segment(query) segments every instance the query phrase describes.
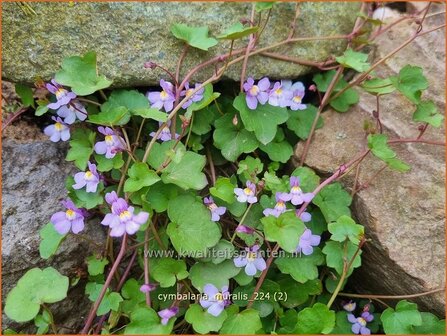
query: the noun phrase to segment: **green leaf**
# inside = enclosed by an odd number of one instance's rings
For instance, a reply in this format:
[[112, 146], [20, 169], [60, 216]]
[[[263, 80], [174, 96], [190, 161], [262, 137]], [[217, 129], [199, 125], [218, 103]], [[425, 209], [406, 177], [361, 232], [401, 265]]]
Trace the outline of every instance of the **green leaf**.
[[94, 154], [95, 160], [97, 164], [97, 170], [101, 172], [105, 172], [109, 171], [113, 169], [120, 169], [124, 164], [123, 158], [122, 157], [122, 153], [117, 153], [113, 158], [109, 159], [107, 158], [103, 155]]
[[259, 148], [263, 151], [269, 156], [270, 160], [278, 162], [287, 163], [290, 158], [293, 154], [293, 149], [291, 145], [290, 145], [288, 141], [284, 140], [284, 141], [277, 142], [273, 141], [266, 145], [260, 144]]
[[[120, 304], [123, 300], [120, 294], [116, 292], [111, 292], [108, 288], [106, 293], [96, 313], [96, 316], [101, 316], [111, 311], [118, 311]], [[89, 282], [86, 286], [85, 291], [91, 301], [94, 302], [98, 299], [100, 293], [103, 286], [103, 284], [93, 282]]]
[[206, 311], [198, 304], [191, 304], [185, 314], [185, 318], [188, 323], [192, 324], [194, 331], [195, 331], [201, 334], [207, 334], [211, 331], [217, 332], [221, 328], [223, 323], [227, 317], [227, 314], [225, 310], [218, 316], [216, 317], [210, 314]]
[[256, 33], [259, 29], [260, 28], [256, 26], [252, 27], [244, 27], [242, 23], [238, 22], [233, 25], [227, 29], [224, 33], [216, 37], [219, 39], [223, 39], [234, 40], [242, 38], [254, 33]]
[[361, 85], [361, 87], [366, 91], [372, 94], [376, 94], [381, 95], [388, 94], [394, 92], [396, 89], [389, 78], [382, 79], [380, 78], [375, 78], [370, 80], [364, 81]]
[[280, 285], [280, 291], [285, 294], [283, 298], [286, 299], [280, 301], [282, 305], [288, 308], [293, 308], [305, 303], [306, 303], [310, 296], [315, 295], [321, 294], [322, 290], [322, 286], [321, 281], [317, 279], [308, 281], [302, 284], [297, 282], [289, 277], [277, 281]]
[[142, 335], [153, 334], [157, 335], [164, 334], [171, 334], [176, 318], [171, 318], [166, 325], [162, 325], [160, 318], [157, 314], [153, 309], [148, 307], [139, 308], [132, 312], [130, 316], [130, 323], [126, 327], [123, 334], [134, 335]]
[[[307, 104], [307, 108], [303, 110], [291, 111], [289, 112], [290, 116], [286, 123], [288, 128], [294, 132], [298, 137], [304, 140], [308, 138], [312, 125], [316, 117], [317, 113], [317, 109], [314, 105]], [[323, 120], [320, 116], [316, 125], [316, 129], [323, 127]]]
[[173, 183], [186, 190], [189, 189], [201, 190], [208, 184], [206, 176], [202, 171], [206, 163], [206, 157], [190, 151], [187, 151], [180, 160], [179, 162], [175, 162], [174, 160], [164, 169], [161, 177], [164, 183]]
[[168, 207], [168, 202], [172, 199], [178, 196], [180, 188], [172, 184], [164, 184], [163, 182], [159, 182], [150, 187], [148, 194], [147, 192], [146, 198], [150, 203], [152, 207], [155, 211], [160, 213], [166, 211]]
[[133, 112], [141, 112], [141, 110], [149, 110], [150, 108], [149, 102], [145, 95], [141, 93], [136, 90], [114, 90], [110, 95], [105, 103], [101, 106], [101, 110], [105, 110], [107, 111], [112, 109], [112, 107], [118, 107], [123, 106], [132, 114], [141, 115]]
[[213, 88], [212, 84], [209, 83], [204, 86], [204, 90], [203, 97], [200, 101], [196, 102], [193, 102], [187, 109], [187, 111], [185, 115], [187, 117], [191, 116], [192, 112], [204, 109], [206, 107], [210, 104], [220, 96], [220, 93], [214, 92], [213, 93]]
[[436, 105], [431, 101], [421, 101], [417, 106], [417, 108], [413, 115], [413, 120], [415, 121], [424, 122], [429, 124], [435, 127], [441, 127], [443, 123], [444, 116], [438, 112]]
[[262, 1], [264, 2], [256, 2], [255, 6], [255, 10], [258, 12], [265, 11], [263, 10], [268, 10], [272, 9], [275, 2], [267, 2]]
[[155, 171], [151, 170], [146, 163], [141, 162], [137, 162], [132, 165], [128, 172], [129, 177], [124, 184], [124, 192], [134, 192], [139, 190], [145, 187], [150, 186], [161, 180]]
[[41, 240], [39, 245], [39, 249], [40, 257], [44, 259], [48, 259], [49, 258], [56, 253], [57, 250], [62, 241], [65, 239], [66, 235], [62, 235], [58, 233], [55, 229], [53, 224], [47, 223], [39, 232]]
[[215, 122], [216, 129], [213, 134], [214, 144], [218, 149], [221, 149], [222, 155], [229, 161], [236, 161], [239, 156], [243, 153], [250, 153], [257, 149], [258, 145], [258, 142], [254, 134], [248, 131], [241, 126], [239, 121], [237, 127], [232, 123], [233, 118], [237, 118], [237, 115], [231, 113], [227, 113]]
[[235, 248], [233, 244], [231, 242], [222, 239], [214, 246], [208, 250], [205, 258], [201, 259], [201, 261], [206, 262], [211, 262], [214, 264], [219, 264], [228, 259], [232, 259], [234, 255]]
[[[294, 280], [300, 283], [305, 283], [309, 280], [313, 280], [318, 278], [318, 266], [323, 264], [325, 260], [324, 256], [319, 248], [315, 247], [313, 253], [310, 255], [286, 254], [284, 257], [282, 256], [275, 259], [275, 263], [283, 274], [290, 274]], [[295, 248], [299, 244], [295, 243]]]
[[175, 198], [170, 201], [168, 207], [168, 215], [171, 221], [167, 228], [167, 233], [170, 238], [173, 245], [177, 252], [181, 255], [187, 253], [204, 253], [207, 249], [217, 244], [221, 236], [220, 228], [216, 223], [211, 221], [211, 216], [209, 210], [199, 201], [194, 197], [190, 195], [183, 195]]
[[134, 115], [140, 116], [146, 119], [150, 119], [161, 122], [166, 122], [168, 119], [168, 114], [164, 112], [162, 112], [154, 108], [137, 108], [132, 111], [133, 116]]
[[286, 251], [291, 253], [295, 251], [299, 241], [299, 237], [301, 236], [305, 229], [303, 222], [298, 218], [296, 216], [294, 212], [287, 212], [282, 214], [277, 218], [273, 216], [270, 216], [262, 218], [261, 221], [263, 223], [264, 227], [265, 238], [270, 241], [274, 242], [278, 242], [279, 246]]
[[356, 104], [359, 100], [359, 96], [357, 92], [353, 89], [347, 89], [345, 92], [338, 97], [330, 100], [330, 106], [334, 108], [336, 111], [341, 112], [347, 112], [352, 105]]
[[75, 56], [65, 58], [62, 63], [62, 69], [55, 74], [55, 81], [60, 84], [71, 87], [72, 91], [78, 95], [83, 96], [91, 94], [99, 90], [109, 87], [112, 83], [112, 81], [108, 80], [105, 76], [97, 74], [96, 56], [96, 52], [87, 52], [83, 57]]
[[219, 264], [198, 262], [191, 267], [189, 277], [191, 280], [192, 285], [200, 291], [203, 291], [203, 287], [207, 284], [212, 284], [220, 289], [224, 286], [229, 286], [229, 280], [241, 272], [241, 268], [237, 268], [234, 264], [233, 260], [226, 260]]
[[239, 161], [237, 173], [239, 175], [242, 177], [242, 181], [244, 182], [248, 180], [255, 182], [259, 181], [258, 180], [256, 176], [260, 174], [263, 170], [264, 167], [263, 164], [259, 158], [254, 158], [250, 156], [248, 156], [243, 160]]
[[49, 109], [47, 106], [48, 105], [41, 105], [37, 107], [35, 113], [36, 116], [41, 116], [46, 113]]
[[370, 67], [370, 65], [367, 60], [368, 58], [368, 54], [357, 52], [350, 48], [346, 50], [342, 56], [336, 57], [336, 61], [342, 65], [347, 68], [350, 68], [355, 70], [358, 72], [363, 72], [367, 71]]
[[277, 132], [277, 125], [286, 122], [289, 116], [286, 108], [272, 106], [268, 104], [264, 105], [258, 104], [257, 108], [254, 110], [249, 109], [246, 103], [245, 94], [241, 93], [238, 97], [235, 98], [233, 105], [239, 112], [246, 129], [254, 132], [256, 137], [262, 144], [266, 145], [273, 140]]
[[390, 168], [398, 171], [403, 172], [410, 170], [410, 166], [400, 160], [396, 158], [396, 153], [389, 147], [387, 143], [388, 139], [387, 135], [383, 134], [369, 134], [368, 137], [368, 146], [371, 150], [374, 155], [386, 163], [387, 163]]
[[178, 23], [180, 24], [175, 24], [171, 26], [171, 31], [174, 36], [178, 39], [185, 41], [189, 45], [196, 48], [207, 51], [211, 47], [215, 46], [218, 42], [217, 40], [208, 36], [208, 27], [202, 26], [204, 27], [191, 27], [184, 24]]
[[98, 189], [95, 193], [91, 192], [86, 192], [85, 188], [80, 189], [76, 190], [71, 187], [75, 184], [73, 176], [68, 176], [65, 184], [67, 191], [68, 189], [70, 199], [73, 201], [78, 208], [85, 208], [88, 210], [94, 208], [99, 205], [104, 203], [104, 199], [101, 193], [104, 189], [104, 186], [102, 182], [98, 185]]
[[298, 313], [298, 318], [296, 327], [294, 333], [303, 334], [327, 334], [331, 332], [335, 325], [335, 312], [329, 309], [326, 305], [320, 303], [316, 303], [312, 306], [304, 309]]
[[78, 128], [73, 131], [71, 137], [70, 144], [70, 148], [67, 154], [66, 161], [73, 161], [78, 168], [83, 171], [85, 170], [90, 157], [93, 152], [94, 143], [96, 135], [95, 132], [89, 130], [84, 128]]
[[97, 114], [89, 114], [88, 120], [92, 123], [102, 125], [113, 126], [117, 125], [120, 126], [124, 125], [128, 123], [130, 119], [130, 114], [127, 108], [123, 106], [106, 105], [104, 104], [101, 108], [101, 112]]
[[424, 75], [421, 67], [407, 65], [402, 68], [397, 76], [390, 77], [390, 80], [396, 88], [412, 102], [416, 104], [420, 102], [422, 91], [428, 88], [428, 82]]
[[30, 106], [34, 107], [35, 105], [33, 94], [33, 92], [31, 88], [25, 85], [18, 83], [16, 84], [15, 85], [15, 91], [16, 93], [20, 98], [24, 107], [28, 107]]
[[298, 176], [300, 179], [300, 187], [303, 191], [304, 192], [312, 192], [316, 189], [320, 182], [320, 177], [311, 169], [307, 167], [298, 167], [292, 172], [291, 176]]
[[259, 311], [252, 309], [248, 309], [233, 315], [228, 318], [224, 323], [220, 331], [221, 334], [234, 334], [245, 335], [254, 334], [263, 327], [259, 315]]
[[351, 214], [349, 207], [352, 201], [352, 198], [348, 192], [343, 189], [340, 183], [336, 182], [324, 187], [314, 198], [312, 202], [319, 207], [325, 218], [327, 222], [332, 222], [336, 221], [339, 217], [343, 215], [350, 216]]
[[351, 217], [343, 215], [338, 218], [336, 222], [328, 223], [328, 231], [332, 234], [331, 239], [332, 240], [340, 242], [344, 242], [348, 238], [353, 244], [357, 245], [360, 243], [360, 239], [364, 236], [364, 228], [362, 225], [356, 224], [354, 220]]
[[129, 313], [134, 311], [140, 303], [145, 302], [145, 294], [140, 291], [141, 285], [136, 279], [132, 278], [127, 280], [123, 286], [121, 290], [121, 296], [125, 299], [122, 304], [122, 308], [123, 312]]
[[235, 196], [234, 191], [235, 185], [231, 182], [230, 178], [224, 177], [218, 177], [214, 186], [210, 188], [210, 194], [214, 197], [218, 198], [230, 204], [234, 203], [235, 199]]
[[9, 293], [6, 298], [5, 313], [9, 318], [18, 322], [26, 322], [32, 320], [38, 313], [40, 309], [40, 305], [44, 303], [54, 303], [63, 300], [67, 295], [69, 283], [68, 277], [62, 275], [51, 266], [42, 270], [39, 268], [34, 268], [29, 270], [21, 277], [16, 285]]
[[[327, 241], [322, 251], [326, 256], [326, 262], [327, 266], [334, 268], [338, 273], [338, 274], [342, 274], [344, 266], [344, 261], [350, 262], [350, 261], [357, 251], [358, 247], [349, 241], [343, 243], [332, 241]], [[353, 262], [351, 267], [348, 271], [348, 274], [350, 274], [354, 268], [361, 266], [361, 255], [362, 251], [360, 250], [356, 256]], [[345, 255], [345, 244], [347, 244], [346, 253]]]
[[388, 308], [382, 313], [380, 318], [383, 324], [383, 328], [386, 334], [411, 334], [415, 333], [414, 326], [422, 326], [422, 318], [421, 314], [418, 310], [416, 304], [403, 300], [397, 304], [395, 309], [391, 308]]
[[161, 287], [171, 287], [179, 280], [185, 279], [189, 274], [186, 269], [186, 264], [184, 260], [177, 260], [170, 258], [161, 258], [157, 259], [151, 259], [151, 276], [159, 283]]
[[445, 320], [440, 320], [434, 315], [430, 313], [426, 312], [421, 312], [422, 322], [423, 323], [419, 326], [414, 326], [414, 333], [417, 334], [440, 334], [445, 335], [446, 333], [446, 324]]
[[105, 266], [109, 264], [109, 261], [105, 258], [98, 258], [98, 257], [94, 255], [87, 258], [88, 271], [89, 275], [94, 276], [96, 276], [104, 273], [104, 270]]
[[213, 125], [215, 120], [220, 116], [216, 105], [215, 104], [206, 107], [199, 113], [194, 113], [194, 121], [192, 124], [192, 132], [198, 135], [202, 135], [206, 134], [211, 131], [211, 125]]
[[349, 322], [347, 317], [348, 313], [349, 312], [343, 311], [338, 311], [336, 314], [336, 319], [335, 326], [331, 333], [332, 334], [338, 335], [345, 334], [352, 334], [352, 323]]
[[37, 315], [34, 320], [34, 323], [37, 328], [36, 334], [41, 335], [41, 334], [45, 334], [48, 332], [50, 323], [52, 322], [52, 319], [48, 312], [49, 311], [44, 310], [43, 309], [42, 314]]

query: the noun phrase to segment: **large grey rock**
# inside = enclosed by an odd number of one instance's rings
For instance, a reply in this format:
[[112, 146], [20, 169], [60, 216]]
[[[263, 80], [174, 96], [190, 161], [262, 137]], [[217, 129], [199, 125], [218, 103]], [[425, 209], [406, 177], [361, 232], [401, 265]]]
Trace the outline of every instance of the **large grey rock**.
[[[353, 212], [359, 223], [365, 225], [367, 237], [372, 240], [365, 245], [362, 268], [355, 272], [350, 285], [365, 293], [397, 295], [418, 293], [445, 286], [445, 147], [421, 144], [401, 144], [393, 146], [399, 157], [413, 167], [409, 173], [400, 173], [386, 169], [363, 190], [356, 194], [353, 204]], [[360, 103], [347, 113], [343, 114], [330, 110], [322, 114], [326, 125], [315, 133], [305, 164], [326, 175], [351, 159], [366, 146], [364, 124], [376, 125], [371, 112], [376, 109], [376, 97], [361, 92]], [[424, 98], [434, 100], [441, 111], [445, 111], [445, 33], [441, 31], [420, 38], [382, 66], [377, 69], [378, 76], [393, 75], [408, 63], [423, 67], [430, 84]], [[416, 108], [397, 92], [380, 98], [380, 116], [386, 133], [391, 138], [415, 138], [418, 134], [418, 123], [412, 122], [411, 117]], [[383, 57], [408, 37], [414, 27], [404, 26], [398, 29], [393, 29], [377, 42], [374, 59]], [[445, 314], [445, 301], [444, 292], [413, 299], [422, 309], [435, 312], [441, 317]], [[383, 163], [375, 158], [367, 158], [360, 168], [359, 183], [367, 183], [375, 173], [383, 167]], [[445, 141], [445, 129], [429, 128], [424, 137], [438, 141]], [[354, 171], [341, 181], [349, 188], [353, 186], [354, 176]], [[299, 144], [296, 149], [296, 158], [302, 155], [303, 144]]]
[[[17, 140], [8, 138], [3, 140], [2, 147], [2, 294], [4, 303], [7, 294], [15, 285], [20, 277], [30, 268], [51, 266], [55, 268], [61, 273], [72, 279], [76, 276], [77, 269], [86, 270], [85, 258], [96, 252], [92, 246], [85, 241], [70, 235], [61, 245], [56, 255], [48, 260], [41, 259], [39, 253], [39, 230], [47, 223], [54, 212], [63, 210], [58, 200], [66, 197], [64, 182], [67, 175], [74, 172], [73, 165], [64, 161], [66, 150], [66, 146], [54, 144], [48, 141], [25, 139]], [[73, 329], [65, 332], [77, 332], [82, 322], [78, 317], [86, 315], [90, 306], [89, 300], [85, 297], [82, 281], [77, 286], [70, 288], [67, 299], [50, 307], [55, 314], [56, 323]], [[91, 239], [100, 244], [105, 241], [105, 234], [100, 224], [89, 222], [84, 233]], [[20, 331], [22, 327], [3, 316], [3, 328], [12, 327]], [[34, 329], [24, 329], [30, 333]]]
[[[251, 3], [198, 2], [184, 3], [166, 2], [162, 3], [144, 2], [92, 2], [88, 3], [31, 3], [36, 15], [27, 16], [16, 3], [4, 3], [2, 13], [2, 77], [13, 82], [33, 82], [37, 76], [48, 80], [59, 67], [62, 59], [67, 56], [82, 54], [93, 49], [98, 53], [99, 71], [115, 81], [114, 86], [130, 86], [156, 84], [160, 78], [167, 78], [165, 73], [143, 69], [143, 63], [150, 60], [158, 63], [175, 72], [177, 61], [182, 49], [182, 43], [173, 37], [169, 28], [173, 23], [185, 23], [192, 26], [209, 26], [212, 34], [217, 35], [241, 19], [250, 17]], [[303, 37], [347, 34], [351, 31], [361, 3], [317, 3], [305, 2], [300, 5], [300, 15], [297, 21], [297, 36]], [[301, 43], [280, 47], [275, 51], [304, 59], [323, 61], [333, 54], [340, 54], [346, 41], [335, 40]], [[310, 68], [262, 57], [254, 57], [250, 60], [247, 74], [259, 77], [266, 75], [278, 78], [293, 78], [308, 72]], [[277, 3], [260, 44], [264, 46], [285, 39], [295, 12], [293, 3]], [[184, 63], [183, 69], [189, 69], [212, 56], [229, 51], [229, 42], [224, 42], [207, 52], [191, 49]], [[240, 78], [240, 65], [229, 68], [227, 76], [236, 80]], [[215, 67], [210, 67], [194, 79], [201, 82], [212, 74]], [[242, 45], [236, 43], [235, 48]]]

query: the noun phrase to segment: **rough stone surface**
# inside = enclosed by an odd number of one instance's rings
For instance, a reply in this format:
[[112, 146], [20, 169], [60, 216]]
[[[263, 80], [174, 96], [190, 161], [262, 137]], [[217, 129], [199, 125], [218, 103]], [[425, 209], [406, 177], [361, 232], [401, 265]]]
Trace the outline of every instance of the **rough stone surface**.
[[[75, 277], [77, 268], [86, 270], [85, 258], [94, 253], [93, 248], [83, 240], [74, 238], [71, 234], [61, 245], [57, 254], [47, 261], [40, 258], [38, 249], [40, 241], [39, 230], [47, 223], [54, 212], [62, 210], [59, 200], [66, 196], [64, 181], [67, 175], [74, 173], [74, 166], [70, 163], [65, 162], [66, 147], [46, 141], [31, 139], [26, 140], [22, 138], [20, 141], [13, 139], [3, 139], [2, 148], [2, 294], [4, 303], [7, 294], [15, 285], [20, 277], [30, 268], [51, 266], [71, 279]], [[78, 285], [69, 290], [68, 298], [61, 302], [51, 306], [58, 324], [73, 328], [65, 331], [72, 333], [78, 331], [81, 323], [79, 316], [85, 316], [90, 306], [90, 302], [84, 294], [84, 285], [82, 280]], [[89, 222], [84, 233], [96, 242], [100, 243], [105, 240], [105, 234], [98, 223]], [[18, 325], [10, 320], [4, 315], [2, 328], [12, 327], [18, 331], [22, 330], [23, 325]], [[25, 331], [34, 332], [31, 326], [25, 327]]]
[[[173, 23], [185, 23], [191, 26], [208, 25], [212, 35], [218, 35], [233, 24], [244, 18], [250, 18], [251, 3], [197, 2], [186, 3], [118, 2], [90, 2], [86, 3], [31, 3], [36, 15], [27, 16], [16, 3], [4, 3], [2, 13], [2, 77], [13, 82], [33, 82], [38, 76], [48, 80], [59, 67], [62, 59], [67, 56], [82, 54], [93, 49], [98, 53], [99, 71], [115, 81], [114, 86], [130, 86], [154, 84], [167, 75], [157, 71], [151, 71], [143, 68], [144, 62], [151, 60], [175, 71], [177, 61], [182, 49], [182, 43], [173, 37], [169, 28]], [[297, 21], [297, 37], [324, 36], [350, 33], [361, 3], [304, 2], [300, 6], [300, 15]], [[300, 58], [321, 61], [333, 54], [340, 54], [346, 43], [341, 40], [310, 42], [281, 47], [274, 51]], [[266, 75], [276, 78], [293, 78], [308, 72], [310, 68], [262, 57], [254, 57], [250, 60], [247, 74], [259, 78]], [[286, 38], [295, 12], [293, 3], [276, 4], [260, 46], [268, 45]], [[207, 52], [192, 49], [184, 62], [183, 69], [189, 69], [214, 55], [228, 51], [230, 42], [224, 42]], [[240, 65], [228, 69], [227, 76], [233, 79], [240, 79]], [[211, 75], [215, 67], [211, 67], [193, 79], [202, 81]], [[236, 43], [235, 48], [242, 45]]]
[[[350, 285], [361, 292], [396, 295], [417, 293], [445, 286], [445, 147], [421, 144], [397, 144], [392, 146], [400, 158], [413, 167], [409, 173], [399, 173], [386, 169], [363, 190], [356, 194], [353, 204], [353, 211], [359, 223], [365, 225], [367, 237], [373, 240], [366, 245], [363, 256], [363, 265], [353, 276]], [[329, 173], [351, 159], [367, 145], [364, 129], [365, 122], [375, 126], [372, 111], [376, 109], [376, 98], [366, 93], [361, 93], [360, 103], [344, 115], [331, 110], [322, 114], [326, 125], [315, 133], [305, 164], [323, 173]], [[406, 64], [422, 66], [431, 86], [423, 97], [434, 100], [441, 111], [445, 111], [445, 31], [439, 31], [418, 39], [399, 54], [377, 69], [378, 76], [393, 75]], [[412, 122], [411, 117], [415, 107], [404, 97], [397, 92], [380, 98], [380, 116], [386, 133], [391, 138], [415, 138], [418, 134], [418, 123]], [[373, 58], [377, 59], [387, 54], [408, 37], [414, 27], [404, 25], [392, 30], [380, 39]], [[445, 301], [444, 292], [415, 299], [421, 309], [436, 312], [440, 317], [445, 315]], [[369, 182], [372, 176], [383, 167], [383, 162], [374, 158], [367, 158], [360, 168], [359, 183]], [[445, 128], [439, 129], [429, 128], [424, 137], [438, 141], [445, 141]], [[342, 181], [348, 188], [352, 187], [354, 176], [354, 171]], [[429, 24], [438, 25], [443, 16], [434, 17]], [[303, 144], [296, 147], [296, 159], [301, 156]]]

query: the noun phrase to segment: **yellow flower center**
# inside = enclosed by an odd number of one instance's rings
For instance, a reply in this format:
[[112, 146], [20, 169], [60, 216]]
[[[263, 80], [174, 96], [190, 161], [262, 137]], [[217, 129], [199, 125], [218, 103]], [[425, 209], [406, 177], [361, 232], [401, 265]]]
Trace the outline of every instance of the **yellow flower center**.
[[256, 96], [259, 92], [260, 91], [258, 86], [257, 85], [253, 85], [251, 89], [249, 91], [251, 95]]
[[85, 174], [85, 179], [87, 180], [92, 179], [93, 175], [94, 174], [90, 171], [86, 171]]
[[215, 293], [214, 299], [220, 302], [223, 302], [224, 300], [223, 294], [219, 292], [216, 294]]
[[54, 124], [56, 130], [58, 131], [62, 131], [64, 129], [64, 125], [58, 122], [56, 122], [55, 125]]
[[252, 261], [256, 260], [257, 255], [256, 252], [249, 252], [247, 255], [247, 260], [250, 262], [254, 262]]
[[61, 96], [65, 95], [66, 92], [68, 92], [64, 89], [62, 88], [59, 88], [55, 93], [55, 94], [58, 100]]
[[186, 92], [186, 97], [190, 97], [191, 96], [193, 91], [195, 90], [193, 89], [188, 89]]
[[364, 327], [365, 327], [367, 323], [365, 319], [361, 317], [358, 317], [357, 320], [358, 323]]
[[246, 195], [248, 196], [253, 195], [253, 191], [249, 188], [248, 187], [243, 190]]
[[66, 211], [66, 215], [67, 219], [74, 219], [75, 215], [75, 212], [73, 210], [69, 209]]
[[281, 210], [285, 209], [285, 203], [283, 201], [279, 201], [280, 202], [277, 202], [275, 207], [277, 208], [275, 209]]
[[300, 96], [294, 96], [293, 99], [293, 101], [297, 103], [301, 103], [302, 99]]
[[281, 95], [283, 91], [282, 88], [279, 88], [275, 90], [275, 94], [280, 95]]
[[160, 98], [163, 100], [167, 98], [168, 97], [168, 93], [167, 92], [163, 90], [163, 91], [160, 92]]
[[119, 216], [121, 220], [127, 220], [131, 218], [131, 213], [129, 211], [125, 210], [126, 211], [121, 212]]
[[297, 193], [301, 192], [301, 188], [299, 186], [295, 186], [291, 188], [292, 193]]
[[113, 136], [111, 135], [106, 135], [105, 138], [105, 142], [110, 145], [114, 144], [113, 143]]
[[208, 209], [210, 210], [214, 210], [217, 209], [217, 205], [214, 203], [212, 203], [208, 205]]

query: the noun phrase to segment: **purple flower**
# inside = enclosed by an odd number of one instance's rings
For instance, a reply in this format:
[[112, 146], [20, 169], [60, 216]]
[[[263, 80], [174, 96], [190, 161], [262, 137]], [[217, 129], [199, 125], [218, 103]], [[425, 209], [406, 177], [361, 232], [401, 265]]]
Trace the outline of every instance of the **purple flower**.
[[371, 333], [370, 329], [366, 327], [367, 323], [372, 321], [374, 320], [374, 316], [368, 312], [366, 311], [361, 314], [361, 316], [356, 318], [353, 314], [348, 314], [347, 317], [349, 322], [353, 324], [351, 329], [354, 334], [358, 334], [367, 335], [371, 334]]
[[104, 127], [100, 126], [98, 130], [101, 134], [105, 135], [105, 141], [101, 141], [96, 143], [94, 147], [95, 152], [100, 155], [105, 154], [106, 159], [111, 159], [118, 153], [125, 150], [125, 142], [123, 138], [115, 133], [112, 129], [108, 127]]
[[302, 110], [306, 109], [306, 105], [302, 104], [302, 100], [305, 94], [305, 90], [304, 85], [300, 82], [296, 82], [291, 86], [290, 90], [292, 93], [290, 103], [290, 109], [293, 110]]
[[59, 117], [52, 117], [52, 118], [55, 122], [55, 124], [47, 126], [44, 130], [45, 135], [49, 136], [51, 141], [54, 142], [58, 142], [59, 140], [66, 141], [71, 138], [70, 137], [70, 131], [69, 127], [65, 124], [63, 122], [61, 118]]
[[156, 289], [157, 286], [154, 284], [144, 284], [140, 287], [140, 291], [143, 293], [148, 293]]
[[343, 309], [347, 311], [348, 312], [353, 312], [356, 308], [356, 303], [352, 301], [351, 301], [347, 302], [347, 303], [343, 305]]
[[275, 196], [276, 200], [276, 205], [272, 208], [268, 208], [263, 211], [263, 214], [266, 216], [272, 215], [273, 216], [278, 217], [283, 213], [286, 211], [286, 207], [285, 202], [290, 201], [291, 197], [290, 194], [286, 193], [277, 192]]
[[[107, 214], [101, 223], [102, 224], [111, 228], [110, 236], [115, 237], [122, 236], [126, 231], [128, 235], [129, 234], [134, 234], [139, 230], [140, 226], [147, 222], [149, 217], [149, 213], [141, 211], [136, 215], [134, 213], [134, 207], [128, 205], [126, 201], [122, 198], [118, 198], [111, 204], [111, 213]], [[106, 194], [106, 201], [113, 199], [115, 195]]]
[[164, 108], [166, 112], [170, 112], [173, 108], [175, 100], [174, 89], [173, 85], [169, 82], [165, 81], [161, 78], [160, 85], [163, 91], [155, 92], [148, 92], [147, 97], [151, 104], [151, 107], [159, 109]]
[[287, 84], [291, 81], [282, 81], [280, 82], [276, 82], [273, 87], [270, 91], [269, 96], [269, 104], [273, 106], [277, 106], [284, 107], [290, 106], [292, 95], [292, 91], [287, 90], [287, 85], [291, 86], [291, 82], [290, 84]]
[[119, 199], [119, 198], [116, 192], [115, 191], [111, 191], [113, 192], [110, 192], [105, 195], [105, 199], [108, 204], [111, 205]]
[[73, 92], [66, 90], [53, 79], [52, 78], [51, 83], [52, 84], [48, 83], [46, 84], [46, 88], [53, 94], [56, 96], [57, 101], [53, 103], [48, 104], [47, 107], [54, 110], [64, 105], [67, 105], [72, 99], [76, 98], [76, 94]]
[[256, 186], [253, 182], [247, 181], [246, 184], [246, 188], [242, 189], [240, 188], [236, 188], [235, 187], [234, 192], [237, 196], [237, 201], [242, 203], [247, 202], [252, 204], [257, 202], [256, 191]]
[[321, 238], [321, 237], [317, 235], [313, 235], [310, 229], [305, 229], [305, 230], [301, 236], [297, 247], [296, 250], [297, 253], [301, 253], [301, 252], [305, 255], [311, 255], [313, 252], [313, 246], [317, 246], [320, 244]]
[[257, 85], [254, 85], [254, 81], [253, 78], [249, 77], [246, 82], [243, 86], [244, 90], [246, 93], [246, 98], [247, 106], [251, 109], [256, 109], [258, 102], [263, 105], [268, 101], [269, 97], [269, 93], [270, 83], [269, 79], [265, 77], [259, 81]]
[[175, 316], [178, 313], [179, 309], [178, 307], [169, 307], [171, 308], [164, 309], [158, 312], [159, 317], [160, 316], [162, 325], [167, 325], [167, 324], [171, 318]]
[[207, 312], [215, 317], [219, 316], [226, 306], [230, 304], [228, 286], [223, 286], [220, 292], [214, 285], [210, 284], [206, 284], [203, 289], [204, 294], [200, 300], [200, 303], [203, 308], [207, 308]]
[[204, 199], [204, 203], [208, 208], [211, 212], [211, 220], [216, 222], [220, 220], [220, 216], [221, 216], [225, 213], [226, 209], [226, 207], [220, 206], [220, 207], [216, 205], [212, 197], [210, 196], [209, 198], [205, 197]]
[[253, 228], [246, 226], [242, 224], [243, 225], [238, 225], [235, 231], [240, 233], [251, 234], [252, 234], [256, 231]]
[[84, 172], [80, 172], [75, 174], [74, 179], [76, 183], [72, 186], [75, 189], [80, 189], [86, 186], [86, 192], [93, 192], [93, 193], [97, 191], [97, 187], [100, 181], [100, 178], [96, 168], [96, 165], [89, 162], [88, 163], [88, 170]]
[[57, 212], [52, 215], [50, 222], [53, 224], [57, 232], [62, 235], [67, 234], [71, 229], [73, 233], [77, 234], [84, 229], [84, 219], [87, 215], [86, 211], [82, 209], [78, 209], [71, 200], [67, 199], [66, 201], [62, 201], [62, 203], [66, 208], [68, 210]]
[[[311, 220], [311, 214], [307, 212], [303, 212], [300, 216], [300, 218], [304, 223], [312, 221]], [[297, 212], [299, 211], [298, 209]]]
[[314, 195], [313, 193], [303, 193], [299, 185], [300, 185], [300, 181], [299, 177], [294, 176], [290, 176], [290, 185], [291, 189], [290, 193], [291, 199], [291, 203], [294, 205], [299, 205], [305, 202], [309, 202], [313, 199]]
[[[160, 141], [164, 142], [172, 140], [171, 132], [170, 128], [171, 122], [169, 119], [166, 124], [163, 128], [159, 135], [158, 135], [157, 139], [162, 140]], [[152, 132], [151, 131], [150, 136], [153, 137], [156, 135], [156, 132]], [[175, 134], [175, 139], [177, 139], [179, 138], [179, 134]], [[163, 124], [163, 122], [159, 122], [159, 123], [160, 128]]]
[[262, 271], [266, 269], [266, 263], [264, 259], [259, 255], [258, 250], [261, 248], [257, 245], [255, 245], [250, 248], [245, 248], [245, 253], [238, 257], [233, 260], [236, 267], [245, 267], [245, 273], [250, 276], [252, 276], [256, 274], [258, 270], [262, 272]]
[[79, 102], [78, 101], [74, 101], [70, 103], [72, 104], [62, 106], [58, 109], [57, 114], [62, 118], [64, 118], [64, 123], [69, 124], [69, 125], [74, 123], [76, 119], [76, 118], [82, 121], [84, 121], [87, 117], [87, 111], [83, 105]]
[[187, 81], [185, 84], [185, 90], [181, 91], [180, 96], [183, 97], [189, 97], [189, 98], [182, 106], [182, 108], [186, 109], [187, 108], [194, 102], [198, 102], [202, 100], [203, 99], [204, 87], [203, 87], [194, 94], [192, 96], [192, 92], [196, 89], [202, 85], [198, 83], [195, 84], [195, 88], [193, 89], [189, 87], [189, 83]]

